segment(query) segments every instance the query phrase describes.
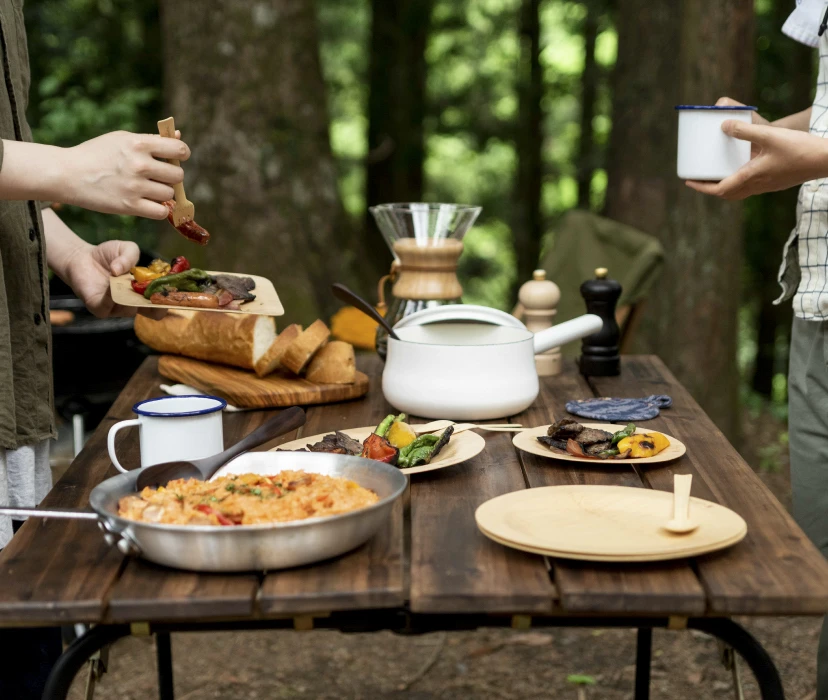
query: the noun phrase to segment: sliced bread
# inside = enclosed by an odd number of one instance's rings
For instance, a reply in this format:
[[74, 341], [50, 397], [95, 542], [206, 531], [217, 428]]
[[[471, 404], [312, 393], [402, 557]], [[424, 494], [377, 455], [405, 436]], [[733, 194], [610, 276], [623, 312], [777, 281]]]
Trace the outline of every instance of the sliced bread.
[[297, 324], [293, 324], [286, 327], [273, 341], [269, 348], [255, 363], [255, 372], [260, 377], [264, 377], [276, 370], [280, 365], [281, 359], [289, 345], [302, 333], [302, 326]]
[[316, 320], [293, 340], [283, 353], [280, 363], [282, 367], [298, 375], [307, 365], [314, 354], [327, 342], [331, 332], [322, 320]]
[[306, 377], [309, 381], [320, 384], [353, 384], [356, 378], [355, 355], [353, 346], [349, 343], [342, 341], [331, 341], [325, 345], [313, 355], [307, 368]]

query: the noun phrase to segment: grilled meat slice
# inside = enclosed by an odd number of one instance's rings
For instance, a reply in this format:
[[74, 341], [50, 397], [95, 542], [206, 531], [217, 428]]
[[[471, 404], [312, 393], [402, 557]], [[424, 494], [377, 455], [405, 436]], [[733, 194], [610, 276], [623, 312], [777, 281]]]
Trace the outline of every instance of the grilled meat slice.
[[547, 436], [540, 436], [536, 439], [551, 450], [563, 453], [566, 453], [566, 441], [561, 441], [551, 437]]
[[600, 453], [607, 450], [611, 449], [611, 440], [599, 442], [583, 447], [586, 454], [596, 456]]
[[547, 435], [558, 440], [575, 439], [577, 435], [584, 430], [584, 426], [573, 420], [565, 418], [549, 426], [547, 431]]
[[308, 451], [340, 454], [357, 455], [361, 454], [363, 447], [360, 442], [351, 438], [343, 433], [337, 431], [336, 433], [327, 435], [319, 442], [307, 447]]
[[255, 281], [249, 277], [242, 277], [227, 275], [216, 275], [214, 279], [217, 286], [231, 294], [235, 300], [248, 301], [253, 301], [256, 297], [251, 292], [255, 287]]
[[611, 442], [613, 435], [606, 431], [589, 428], [582, 430], [575, 439], [585, 447], [598, 443], [607, 442]]

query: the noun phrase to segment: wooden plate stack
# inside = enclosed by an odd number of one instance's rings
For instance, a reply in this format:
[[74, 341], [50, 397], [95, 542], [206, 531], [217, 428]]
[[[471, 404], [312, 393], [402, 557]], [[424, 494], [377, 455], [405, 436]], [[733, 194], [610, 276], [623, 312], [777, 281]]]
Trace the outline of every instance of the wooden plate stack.
[[645, 562], [694, 557], [731, 546], [742, 540], [747, 532], [746, 522], [737, 514], [721, 505], [691, 497], [690, 517], [700, 524], [692, 533], [678, 535], [669, 533], [663, 526], [672, 516], [673, 493], [630, 487], [569, 485], [532, 488], [499, 496], [481, 505], [475, 515], [478, 528], [489, 538], [508, 547], [557, 558], [612, 562]]

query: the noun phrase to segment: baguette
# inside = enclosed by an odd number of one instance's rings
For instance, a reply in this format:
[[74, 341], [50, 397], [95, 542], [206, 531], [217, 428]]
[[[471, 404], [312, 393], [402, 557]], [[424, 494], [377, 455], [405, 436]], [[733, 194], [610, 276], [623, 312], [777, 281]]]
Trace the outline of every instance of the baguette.
[[288, 346], [299, 336], [302, 331], [302, 326], [297, 324], [292, 324], [285, 328], [273, 341], [269, 348], [256, 362], [254, 367], [256, 374], [260, 377], [264, 377], [276, 370], [279, 366], [283, 355]]
[[353, 346], [347, 342], [339, 341], [331, 341], [325, 345], [313, 355], [306, 372], [306, 380], [320, 384], [353, 384], [356, 378], [355, 355]]
[[323, 321], [316, 320], [294, 340], [286, 349], [281, 359], [281, 366], [297, 375], [301, 373], [313, 356], [327, 341], [331, 333]]
[[159, 352], [183, 355], [205, 361], [226, 364], [253, 371], [257, 360], [267, 352], [276, 337], [275, 321], [272, 317], [250, 314], [200, 312], [186, 310], [170, 310], [162, 320], [156, 321], [140, 315], [136, 317], [134, 327], [139, 340], [151, 348]]

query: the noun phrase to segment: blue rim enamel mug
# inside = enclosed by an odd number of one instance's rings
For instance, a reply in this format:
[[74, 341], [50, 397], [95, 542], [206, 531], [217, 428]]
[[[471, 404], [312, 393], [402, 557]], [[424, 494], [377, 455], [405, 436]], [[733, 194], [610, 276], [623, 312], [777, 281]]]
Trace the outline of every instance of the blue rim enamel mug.
[[110, 458], [114, 466], [124, 474], [128, 471], [118, 460], [115, 449], [115, 437], [120, 430], [130, 427], [138, 427], [139, 433], [141, 468], [175, 460], [194, 460], [218, 454], [224, 450], [222, 412], [227, 404], [222, 398], [205, 395], [163, 397], [145, 400], [134, 405], [133, 410], [137, 418], [119, 422], [109, 429], [107, 445]]
[[721, 126], [726, 120], [734, 120], [752, 123], [752, 113], [758, 108], [750, 106], [724, 106], [680, 105], [675, 108], [678, 113], [678, 139], [677, 174], [679, 178], [687, 180], [719, 181], [733, 174], [750, 161], [751, 143], [729, 136], [722, 131]]

